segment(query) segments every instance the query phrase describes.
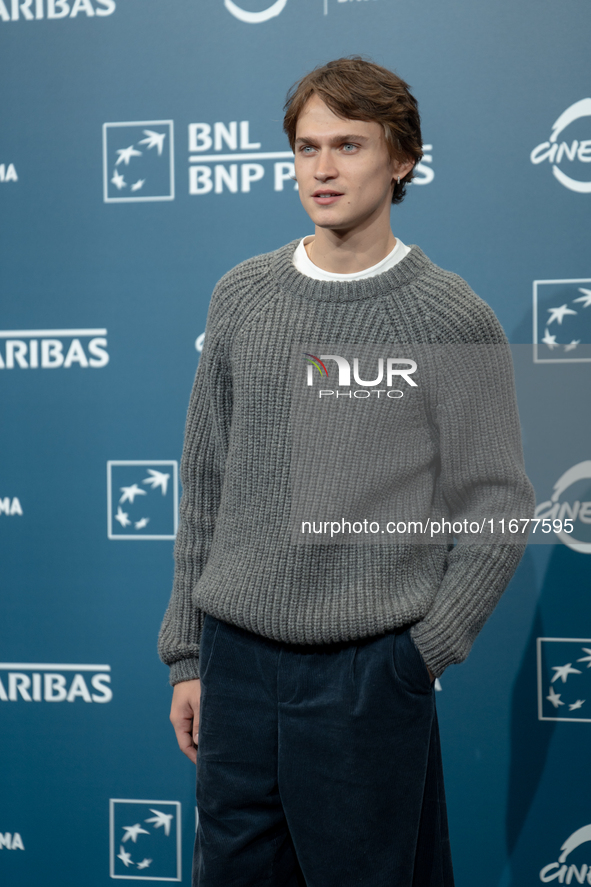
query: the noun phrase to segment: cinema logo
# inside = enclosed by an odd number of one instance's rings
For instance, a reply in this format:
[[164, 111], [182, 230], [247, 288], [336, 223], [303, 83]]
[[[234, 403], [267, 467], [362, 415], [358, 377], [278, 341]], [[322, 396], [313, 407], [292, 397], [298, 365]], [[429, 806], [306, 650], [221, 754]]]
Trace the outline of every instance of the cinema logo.
[[[591, 554], [591, 459], [575, 464], [555, 482], [551, 499], [540, 503], [535, 510], [535, 517], [558, 522], [554, 531], [559, 540], [572, 549], [581, 553]], [[572, 533], [568, 533], [558, 526], [565, 518], [573, 520], [574, 529]]]
[[81, 14], [88, 18], [97, 16], [102, 17], [111, 15], [116, 9], [116, 0], [0, 0], [0, 21], [9, 22], [7, 21], [54, 19], [76, 18]]
[[18, 176], [15, 167], [13, 163], [0, 163], [0, 183], [14, 182], [18, 182]]
[[[591, 118], [591, 98], [585, 98], [573, 104], [562, 113], [552, 126], [552, 131], [548, 141], [541, 143], [531, 152], [530, 159], [533, 164], [537, 165], [547, 161], [551, 164], [554, 177], [565, 187], [572, 191], [580, 193], [591, 193], [591, 180], [580, 180], [578, 176], [586, 172], [591, 172], [590, 168], [583, 165], [591, 163], [591, 138], [581, 139], [580, 135], [591, 135], [591, 127], [586, 120], [587, 131], [583, 132], [582, 118]], [[559, 139], [563, 131], [579, 120], [579, 130], [577, 139]], [[561, 162], [566, 162], [569, 173], [574, 172], [577, 177], [572, 177], [560, 167]]]
[[0, 369], [67, 369], [77, 366], [83, 368], [102, 368], [108, 364], [109, 358], [107, 351], [107, 329], [56, 329], [54, 330], [22, 330], [0, 331]]
[[[571, 834], [561, 846], [558, 861], [550, 863], [542, 868], [539, 874], [539, 878], [542, 883], [557, 881], [561, 884], [591, 884], [591, 865], [587, 862], [573, 862], [572, 858], [567, 862], [568, 857], [581, 846], [591, 841], [591, 824], [584, 826]], [[588, 846], [584, 851], [578, 851], [590, 858]]]
[[[314, 387], [317, 380], [316, 373], [320, 374], [320, 381], [330, 385], [329, 372], [326, 362], [331, 361], [334, 376], [334, 363], [338, 372], [338, 387], [349, 389], [348, 391], [341, 391], [334, 388], [320, 388], [317, 393], [320, 399], [333, 397], [337, 399], [341, 397], [363, 399], [379, 398], [384, 394], [386, 398], [397, 399], [404, 397], [404, 390], [393, 386], [395, 381], [414, 388], [419, 387], [412, 377], [417, 370], [417, 364], [413, 359], [397, 358], [378, 358], [375, 379], [361, 379], [359, 358], [353, 358], [353, 378], [355, 383], [361, 387], [353, 390], [351, 386], [351, 364], [344, 356], [333, 354], [323, 354], [318, 356], [304, 351], [303, 356], [307, 364], [307, 387]], [[385, 382], [386, 388], [376, 387]]]
[[22, 516], [23, 514], [22, 506], [18, 497], [5, 496], [5, 497], [0, 496], [0, 515], [12, 516], [17, 515]]
[[24, 844], [20, 833], [16, 832], [12, 833], [10, 832], [0, 832], [0, 850], [4, 849], [11, 850], [25, 850]]
[[74, 702], [81, 700], [87, 703], [109, 703], [113, 697], [110, 686], [111, 678], [109, 665], [15, 663], [0, 663], [0, 702]]

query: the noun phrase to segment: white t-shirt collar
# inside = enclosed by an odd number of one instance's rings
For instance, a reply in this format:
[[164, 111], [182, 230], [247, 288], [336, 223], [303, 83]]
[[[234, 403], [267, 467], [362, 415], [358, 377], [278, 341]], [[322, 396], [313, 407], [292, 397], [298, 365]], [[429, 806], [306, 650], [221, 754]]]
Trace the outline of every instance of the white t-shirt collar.
[[301, 239], [294, 253], [293, 264], [300, 273], [317, 280], [328, 281], [354, 281], [376, 276], [388, 270], [402, 260], [410, 251], [410, 247], [407, 246], [398, 238], [396, 244], [390, 253], [378, 263], [361, 271], [343, 274], [325, 271], [314, 264], [309, 258], [305, 248], [305, 243], [312, 236], [308, 236]]

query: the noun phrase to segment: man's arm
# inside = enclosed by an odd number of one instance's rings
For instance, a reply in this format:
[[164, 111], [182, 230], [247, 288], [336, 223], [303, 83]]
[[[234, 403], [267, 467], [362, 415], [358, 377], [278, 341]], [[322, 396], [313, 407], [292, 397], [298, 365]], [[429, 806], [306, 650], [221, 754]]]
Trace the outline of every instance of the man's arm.
[[180, 505], [179, 525], [174, 548], [175, 569], [172, 593], [160, 632], [158, 647], [160, 658], [171, 668], [170, 679], [172, 684], [199, 678], [198, 658], [203, 616], [193, 605], [192, 592], [203, 571], [210, 550], [221, 491], [221, 480], [215, 426], [207, 376], [208, 364], [204, 347], [191, 395], [186, 424], [184, 445], [180, 469], [183, 492]]
[[220, 372], [219, 359], [207, 336], [205, 341], [190, 400], [180, 472], [183, 491], [180, 507], [179, 527], [175, 544], [175, 570], [172, 594], [160, 631], [158, 647], [161, 660], [170, 666], [170, 681], [174, 688], [170, 718], [173, 724], [180, 748], [191, 760], [195, 760], [195, 749], [198, 727], [200, 689], [199, 672], [199, 647], [204, 614], [195, 608], [192, 596], [193, 590], [204, 569], [210, 551], [221, 492], [223, 464], [211, 389], [212, 375]]
[[[453, 519], [487, 520], [501, 516], [508, 518], [531, 517], [535, 505], [533, 489], [525, 473], [510, 351], [494, 313], [487, 308], [484, 321], [490, 328], [488, 344], [445, 346], [445, 370], [440, 375], [436, 412], [441, 465], [439, 480], [441, 492]], [[463, 661], [510, 580], [525, 550], [525, 543], [498, 533], [499, 523], [495, 520], [496, 533], [491, 541], [470, 544], [470, 536], [464, 536], [449, 553], [447, 569], [427, 616], [413, 627], [412, 635], [427, 665], [436, 676], [450, 664]], [[489, 342], [493, 336], [500, 340], [497, 345]]]

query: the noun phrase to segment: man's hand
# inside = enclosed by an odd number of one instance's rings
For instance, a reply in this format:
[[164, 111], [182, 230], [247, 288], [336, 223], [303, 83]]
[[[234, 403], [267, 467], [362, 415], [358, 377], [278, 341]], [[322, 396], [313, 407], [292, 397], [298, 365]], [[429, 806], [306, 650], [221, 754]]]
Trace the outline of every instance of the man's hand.
[[435, 679], [435, 675], [431, 672], [430, 668], [427, 665], [427, 669], [430, 679], [431, 683], [433, 683]]
[[192, 762], [196, 764], [196, 749], [198, 740], [200, 693], [200, 680], [196, 679], [182, 682], [174, 686], [170, 717], [174, 728], [179, 748]]

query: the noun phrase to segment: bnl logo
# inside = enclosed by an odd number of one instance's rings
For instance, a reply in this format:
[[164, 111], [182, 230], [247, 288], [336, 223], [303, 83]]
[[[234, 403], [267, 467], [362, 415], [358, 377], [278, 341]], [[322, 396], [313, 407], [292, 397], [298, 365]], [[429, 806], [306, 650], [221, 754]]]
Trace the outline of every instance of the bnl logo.
[[250, 193], [252, 184], [266, 177], [267, 166], [260, 161], [273, 161], [273, 187], [276, 192], [283, 191], [286, 184], [297, 190], [297, 185], [292, 184], [294, 173], [294, 154], [290, 151], [261, 151], [262, 143], [251, 139], [249, 120], [225, 122], [218, 121], [211, 124], [203, 122], [189, 124], [189, 194], [194, 195], [232, 193]]
[[103, 186], [104, 202], [134, 202], [174, 200], [174, 152], [172, 119], [151, 121], [103, 123]]
[[108, 538], [115, 540], [141, 539], [148, 540], [174, 540], [176, 534], [178, 517], [178, 463], [174, 460], [112, 460], [107, 463]]
[[181, 804], [177, 801], [157, 801], [126, 799], [110, 799], [110, 877], [114, 879], [124, 879], [170, 881], [181, 881]]

